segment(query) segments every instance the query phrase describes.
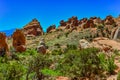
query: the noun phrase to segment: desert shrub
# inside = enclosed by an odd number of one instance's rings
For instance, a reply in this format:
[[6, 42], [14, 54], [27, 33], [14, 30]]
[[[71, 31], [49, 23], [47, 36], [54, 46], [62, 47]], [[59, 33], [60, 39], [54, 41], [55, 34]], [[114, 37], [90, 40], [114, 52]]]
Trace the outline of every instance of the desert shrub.
[[118, 50], [114, 50], [114, 54], [116, 55], [120, 55], [119, 51]]
[[47, 55], [37, 54], [39, 55], [35, 55], [31, 61], [30, 60], [29, 65], [27, 73], [26, 80], [30, 80], [28, 79], [32, 77], [29, 75], [33, 74], [35, 77], [35, 79], [41, 80], [45, 78], [45, 75], [40, 71], [45, 68], [49, 68], [49, 67], [51, 64], [51, 60], [49, 60]]
[[56, 50], [52, 51], [52, 55], [61, 55], [63, 52], [62, 53], [61, 49]]
[[117, 76], [117, 80], [120, 80], [120, 71]]
[[54, 44], [54, 46], [57, 46], [55, 47], [60, 48], [61, 45], [58, 43]]
[[65, 34], [66, 38], [67, 38], [70, 33], [71, 32], [66, 32]]
[[46, 75], [54, 77], [61, 75], [63, 75], [59, 72], [61, 71], [57, 71], [50, 69], [44, 69], [40, 71], [45, 75]]
[[[37, 54], [37, 50], [34, 49], [27, 49], [25, 52], [22, 53], [24, 55], [28, 55], [29, 56], [29, 55], [36, 55]], [[21, 53], [20, 54], [21, 54]]]
[[75, 50], [77, 49], [77, 46], [76, 45], [68, 44], [67, 47], [68, 49]]
[[105, 71], [106, 71], [110, 74], [113, 74], [115, 69], [116, 69], [116, 66], [114, 62], [114, 56], [113, 55], [109, 57], [105, 57], [107, 56], [103, 53], [100, 53], [99, 56], [101, 68]]
[[12, 61], [8, 63], [3, 63], [2, 65], [0, 64], [1, 65], [0, 68], [0, 73], [2, 76], [3, 80], [21, 80], [22, 79], [24, 74], [25, 74], [25, 69], [23, 65], [18, 62], [14, 61]]
[[107, 71], [111, 74], [113, 74], [115, 69], [116, 69], [116, 66], [114, 62], [114, 56], [112, 56], [107, 59], [107, 64], [108, 68], [107, 66]]
[[59, 64], [56, 69], [61, 71], [62, 74], [64, 74], [64, 76], [68, 76], [72, 78], [72, 79], [76, 78], [85, 77], [90, 77], [91, 74], [97, 74], [99, 72], [100, 68], [99, 69], [100, 61], [97, 55], [98, 53], [98, 49], [92, 48], [87, 48], [89, 49], [80, 50], [82, 51], [76, 50], [70, 50], [66, 53], [64, 58], [60, 60]]

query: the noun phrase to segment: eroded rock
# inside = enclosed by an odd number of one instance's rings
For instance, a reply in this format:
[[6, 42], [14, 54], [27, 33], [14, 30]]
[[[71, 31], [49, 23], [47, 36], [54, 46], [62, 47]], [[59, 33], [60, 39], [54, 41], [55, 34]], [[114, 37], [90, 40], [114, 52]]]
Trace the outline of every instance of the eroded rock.
[[6, 35], [4, 33], [0, 33], [0, 56], [4, 56], [6, 54], [8, 56], [10, 56], [9, 50], [6, 38]]
[[33, 19], [31, 22], [26, 25], [23, 29], [24, 34], [27, 35], [32, 35], [36, 36], [43, 35], [43, 31], [41, 26], [37, 19]]
[[13, 34], [12, 39], [13, 37], [13, 46], [17, 52], [24, 52], [26, 49], [26, 45], [25, 47], [26, 43], [26, 39], [24, 33], [23, 34], [22, 30], [18, 30], [18, 28]]

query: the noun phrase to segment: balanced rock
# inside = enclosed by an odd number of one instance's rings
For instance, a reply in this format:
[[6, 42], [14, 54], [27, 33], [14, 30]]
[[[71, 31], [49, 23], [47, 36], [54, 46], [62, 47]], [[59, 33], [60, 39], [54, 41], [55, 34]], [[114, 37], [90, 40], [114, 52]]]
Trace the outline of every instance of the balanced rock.
[[24, 33], [23, 34], [22, 30], [18, 30], [18, 28], [13, 34], [12, 39], [13, 37], [13, 46], [17, 52], [24, 52], [26, 49], [26, 45], [25, 47], [26, 43], [26, 39]]

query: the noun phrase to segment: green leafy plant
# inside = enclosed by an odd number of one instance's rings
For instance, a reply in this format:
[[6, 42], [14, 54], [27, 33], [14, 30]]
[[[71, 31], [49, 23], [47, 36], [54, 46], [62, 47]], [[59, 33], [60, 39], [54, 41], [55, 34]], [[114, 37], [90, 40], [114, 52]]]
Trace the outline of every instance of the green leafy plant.
[[117, 76], [117, 80], [120, 80], [120, 71]]
[[62, 74], [63, 72], [64, 76], [68, 76], [72, 78], [73, 79], [77, 79], [75, 78], [79, 79], [81, 77], [90, 77], [92, 73], [93, 74], [97, 74], [99, 72], [100, 68], [99, 69], [100, 61], [97, 55], [98, 51], [98, 49], [94, 48], [87, 48], [89, 49], [80, 50], [82, 51], [76, 50], [68, 50], [68, 51], [65, 55], [65, 57], [61, 59], [57, 68], [57, 70], [60, 70]]
[[26, 79], [29, 80], [29, 75], [35, 73], [36, 78], [34, 78], [40, 80], [44, 78], [45, 76], [42, 72], [41, 73], [42, 69], [46, 68], [50, 68], [49, 67], [51, 64], [51, 59], [50, 61], [47, 55], [37, 54], [39, 55], [35, 55], [31, 61], [30, 60], [28, 69]]
[[104, 53], [100, 53], [99, 56], [101, 67], [102, 69], [106, 71], [110, 74], [113, 74], [115, 69], [116, 69], [116, 66], [114, 62], [114, 56], [113, 55], [109, 57], [105, 56], [105, 54]]
[[53, 76], [54, 77], [62, 75], [60, 72], [61, 71], [57, 71], [50, 69], [44, 69], [40, 71], [45, 75]]

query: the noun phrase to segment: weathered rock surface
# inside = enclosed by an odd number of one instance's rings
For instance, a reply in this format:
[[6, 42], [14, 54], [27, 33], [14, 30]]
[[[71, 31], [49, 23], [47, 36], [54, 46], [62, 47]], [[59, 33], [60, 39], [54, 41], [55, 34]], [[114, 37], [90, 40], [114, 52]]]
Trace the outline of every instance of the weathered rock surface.
[[26, 45], [25, 47], [26, 43], [26, 39], [22, 31], [23, 30], [19, 30], [17, 29], [13, 34], [12, 39], [13, 37], [13, 46], [17, 52], [24, 52], [26, 49]]
[[24, 34], [27, 35], [31, 35], [38, 36], [43, 34], [43, 31], [41, 26], [37, 19], [33, 19], [31, 22], [26, 25], [23, 29]]
[[112, 40], [111, 40], [107, 38], [99, 37], [101, 38], [95, 38], [92, 43], [92, 46], [100, 49], [103, 51], [107, 52], [115, 50], [120, 50], [120, 43], [116, 41]]
[[67, 77], [60, 76], [55, 79], [57, 80], [71, 80]]
[[37, 48], [38, 53], [46, 54], [47, 50], [47, 47], [43, 38], [42, 38], [38, 47]]
[[83, 39], [79, 41], [79, 49], [84, 49], [92, 47], [91, 46], [91, 45], [87, 40]]
[[104, 24], [109, 25], [117, 24], [115, 22], [115, 21], [111, 15], [109, 15], [109, 17], [108, 15], [104, 21]]
[[6, 54], [7, 56], [11, 56], [10, 55], [7, 42], [6, 37], [7, 36], [3, 33], [0, 33], [0, 56], [4, 56]]
[[54, 25], [51, 26], [47, 28], [47, 33], [54, 32], [56, 30], [56, 26]]

